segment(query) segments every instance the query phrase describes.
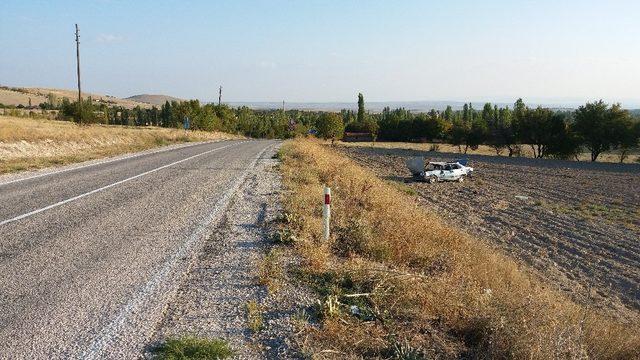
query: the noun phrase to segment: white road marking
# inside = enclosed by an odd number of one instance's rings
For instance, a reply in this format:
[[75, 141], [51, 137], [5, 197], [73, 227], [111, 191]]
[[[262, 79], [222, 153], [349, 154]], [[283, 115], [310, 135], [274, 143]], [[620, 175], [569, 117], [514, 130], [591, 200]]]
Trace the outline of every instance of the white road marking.
[[164, 165], [142, 173], [116, 182], [93, 190], [44, 207], [6, 220], [0, 222], [0, 226], [23, 219], [42, 212], [74, 201], [110, 188], [124, 183], [161, 170], [204, 155], [227, 148], [231, 146], [240, 144], [244, 142], [239, 142], [203, 152], [169, 164]]
[[157, 149], [152, 151], [132, 154], [121, 157], [118, 157], [95, 162], [89, 164], [78, 166], [72, 166], [68, 168], [55, 171], [47, 172], [40, 174], [23, 178], [19, 178], [17, 179], [4, 182], [0, 181], [0, 187], [10, 184], [29, 180], [51, 175], [53, 175], [67, 172], [82, 169], [88, 167], [94, 166], [125, 160], [142, 156], [155, 154], [173, 150], [185, 149], [193, 146], [202, 145], [202, 144], [220, 142], [218, 141], [213, 141], [209, 142], [203, 142], [181, 146]]
[[[272, 145], [267, 145], [256, 157], [247, 168], [233, 183], [231, 187], [216, 203], [206, 218], [201, 221], [199, 225], [189, 237], [178, 249], [161, 267], [130, 301], [122, 308], [111, 322], [100, 330], [98, 335], [82, 355], [81, 359], [99, 359], [105, 356], [105, 351], [120, 337], [125, 325], [134, 323], [133, 317], [145, 316], [141, 308], [151, 298], [158, 298], [152, 294], [163, 289], [157, 289], [167, 283], [169, 275], [178, 273], [181, 262], [185, 262], [187, 267], [198, 249], [202, 244], [202, 240], [213, 230], [208, 227], [218, 220], [250, 171], [254, 169], [257, 162]], [[147, 317], [141, 320], [149, 320]]]

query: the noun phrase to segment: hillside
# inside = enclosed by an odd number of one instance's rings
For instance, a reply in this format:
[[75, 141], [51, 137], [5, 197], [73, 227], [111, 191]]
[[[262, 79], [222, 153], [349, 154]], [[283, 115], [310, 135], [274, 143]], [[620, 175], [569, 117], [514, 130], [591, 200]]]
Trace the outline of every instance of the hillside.
[[[58, 101], [67, 98], [73, 101], [77, 98], [77, 92], [73, 90], [46, 88], [32, 88], [10, 87], [2, 86], [0, 89], [0, 103], [6, 105], [18, 106], [19, 105], [28, 106], [31, 98], [31, 104], [35, 106], [47, 101], [48, 94], [52, 94], [56, 97]], [[139, 102], [135, 100], [123, 99], [108, 95], [83, 92], [82, 94], [84, 98], [91, 96], [95, 103], [105, 103], [109, 105], [116, 105], [131, 109], [137, 106], [144, 108], [150, 108], [151, 104], [144, 102]]]
[[128, 100], [138, 102], [159, 106], [163, 104], [167, 101], [171, 102], [176, 101], [180, 102], [185, 100], [183, 99], [165, 95], [141, 94], [125, 98], [124, 100]]

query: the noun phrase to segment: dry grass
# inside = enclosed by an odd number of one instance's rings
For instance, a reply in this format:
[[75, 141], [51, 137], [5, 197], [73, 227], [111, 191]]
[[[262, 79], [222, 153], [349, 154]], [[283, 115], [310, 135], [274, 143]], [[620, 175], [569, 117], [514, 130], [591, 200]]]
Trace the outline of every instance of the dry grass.
[[[373, 146], [379, 148], [396, 149], [406, 149], [424, 151], [434, 151], [434, 146], [437, 146], [437, 152], [450, 153], [459, 153], [458, 147], [450, 144], [440, 143], [418, 143], [396, 142], [376, 142], [374, 145], [370, 142], [340, 142], [341, 145], [348, 146], [370, 147]], [[493, 148], [482, 144], [477, 150], [468, 149], [467, 153], [472, 154], [494, 156], [498, 156]], [[619, 155], [614, 151], [610, 151], [600, 155], [597, 162], [608, 162], [619, 163]], [[626, 163], [632, 163], [640, 161], [640, 149], [634, 149], [624, 161]], [[532, 149], [527, 145], [521, 145], [521, 156], [526, 157], [533, 157]], [[583, 153], [578, 156], [579, 161], [590, 161], [590, 154]], [[506, 150], [502, 152], [501, 156], [507, 156], [508, 152]]]
[[[288, 192], [284, 199], [286, 210], [294, 220], [287, 225], [296, 233], [296, 246], [305, 261], [299, 276], [314, 287], [324, 299], [320, 307], [321, 326], [308, 328], [301, 342], [304, 351], [318, 358], [370, 357], [377, 358], [522, 358], [539, 359], [564, 358], [630, 359], [640, 357], [640, 331], [636, 324], [621, 324], [597, 314], [570, 301], [520, 270], [513, 261], [493, 251], [472, 237], [447, 226], [436, 215], [417, 206], [413, 197], [379, 179], [372, 173], [317, 142], [306, 140], [296, 140], [286, 144], [281, 151], [283, 179]], [[324, 183], [332, 187], [332, 237], [329, 243], [321, 242], [321, 198]]]
[[249, 300], [246, 305], [247, 316], [247, 320], [248, 328], [254, 333], [256, 333], [263, 329], [264, 324], [263, 314], [263, 307], [255, 300]]
[[0, 173], [39, 168], [55, 165], [77, 162], [147, 149], [163, 145], [183, 142], [213, 140], [234, 137], [228, 134], [192, 131], [186, 132], [182, 130], [150, 127], [131, 127], [96, 125], [80, 126], [72, 122], [45, 120], [0, 116]]
[[258, 280], [260, 285], [266, 286], [269, 292], [274, 293], [278, 291], [284, 278], [284, 271], [281, 262], [281, 253], [277, 248], [272, 249], [265, 255], [263, 257], [258, 264]]

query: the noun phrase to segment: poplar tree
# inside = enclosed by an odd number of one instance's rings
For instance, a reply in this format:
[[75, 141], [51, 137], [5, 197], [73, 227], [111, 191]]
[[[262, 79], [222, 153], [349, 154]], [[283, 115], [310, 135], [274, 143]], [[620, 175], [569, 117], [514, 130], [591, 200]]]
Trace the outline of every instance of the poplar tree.
[[365, 119], [365, 111], [364, 98], [361, 92], [358, 95], [358, 106], [357, 121], [358, 123], [363, 124]]

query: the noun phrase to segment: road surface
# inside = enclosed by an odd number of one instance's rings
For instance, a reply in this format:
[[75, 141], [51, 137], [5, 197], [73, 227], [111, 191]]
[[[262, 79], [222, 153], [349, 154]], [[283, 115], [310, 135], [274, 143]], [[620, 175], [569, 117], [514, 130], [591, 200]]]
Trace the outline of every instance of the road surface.
[[174, 292], [191, 259], [213, 230], [213, 226], [222, 216], [226, 205], [264, 150], [278, 143], [271, 141], [247, 141], [240, 140], [200, 144], [76, 168], [71, 170], [0, 184], [0, 358], [54, 359], [59, 358], [135, 358], [154, 331], [168, 300]]

